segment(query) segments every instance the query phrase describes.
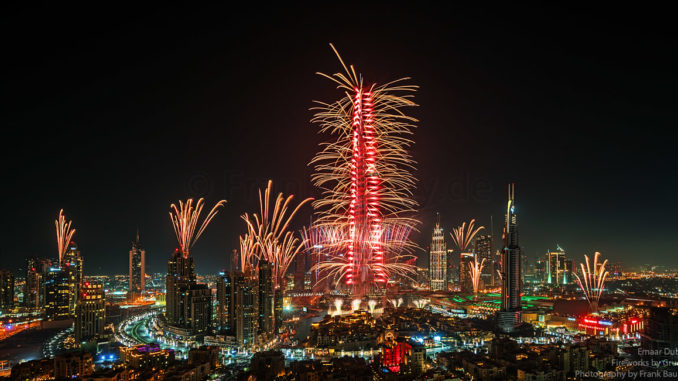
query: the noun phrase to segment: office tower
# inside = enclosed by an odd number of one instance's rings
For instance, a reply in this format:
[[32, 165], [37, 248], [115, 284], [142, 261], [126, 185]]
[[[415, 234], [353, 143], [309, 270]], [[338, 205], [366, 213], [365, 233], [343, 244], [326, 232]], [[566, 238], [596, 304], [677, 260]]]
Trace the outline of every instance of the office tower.
[[494, 283], [495, 287], [501, 287], [503, 284], [502, 276], [503, 272], [503, 249], [498, 249], [495, 251], [493, 264], [494, 270], [493, 268]]
[[82, 283], [83, 265], [83, 259], [76, 243], [71, 241], [68, 248], [61, 261], [61, 269], [64, 273], [67, 279], [69, 292], [69, 315], [75, 316], [75, 310], [77, 303], [78, 295], [80, 295], [80, 288]]
[[678, 348], [678, 312], [672, 309], [663, 307], [652, 307], [646, 320], [644, 330], [641, 341], [642, 348], [657, 354], [663, 354], [667, 358], [677, 362], [678, 359], [678, 351], [675, 349]]
[[502, 303], [501, 308], [498, 314], [498, 322], [499, 328], [506, 332], [511, 332], [521, 323], [521, 298], [520, 294], [521, 288], [521, 250], [519, 244], [519, 238], [514, 195], [514, 184], [509, 184], [508, 191], [508, 199], [503, 236], [502, 273]]
[[283, 301], [283, 290], [279, 287], [274, 290], [274, 332], [276, 333], [282, 328], [283, 318], [283, 312], [284, 308]]
[[236, 329], [236, 341], [240, 347], [252, 347], [256, 342], [258, 330], [259, 313], [258, 298], [258, 280], [254, 275], [252, 269], [246, 269], [245, 273], [240, 275], [242, 282], [235, 291], [235, 307]]
[[430, 250], [429, 271], [430, 291], [447, 291], [447, 261], [446, 242], [445, 242], [443, 230], [440, 225], [440, 216], [438, 213], [438, 218], [434, 228]]
[[45, 302], [46, 316], [48, 320], [57, 320], [66, 319], [70, 316], [69, 309], [69, 304], [71, 299], [69, 278], [67, 273], [62, 271], [60, 267], [50, 267], [46, 277], [45, 286], [46, 293], [45, 298]]
[[535, 267], [535, 278], [536, 282], [542, 284], [546, 282], [547, 278], [547, 261], [546, 261], [542, 259], [538, 259], [536, 262]]
[[474, 247], [474, 252], [475, 258], [480, 264], [484, 259], [484, 265], [481, 272], [481, 280], [480, 287], [482, 288], [494, 286], [493, 261], [492, 235], [480, 235], [475, 238]]
[[132, 300], [138, 298], [145, 291], [145, 251], [142, 247], [140, 240], [139, 231], [137, 230], [136, 240], [132, 242], [131, 250], [129, 252], [129, 275], [128, 298]]
[[196, 282], [194, 263], [191, 256], [185, 257], [180, 249], [176, 249], [168, 262], [168, 272], [166, 278], [166, 320], [173, 331], [191, 335], [208, 333], [211, 327], [212, 309], [212, 298], [211, 289], [204, 284], [200, 284]]
[[460, 291], [464, 293], [469, 293], [473, 292], [473, 285], [469, 271], [471, 267], [471, 262], [474, 261], [474, 254], [470, 253], [460, 253], [459, 272], [459, 279]]
[[259, 262], [258, 277], [259, 307], [259, 319], [258, 323], [260, 332], [271, 333], [274, 328], [274, 294], [272, 274], [272, 264], [264, 260]]
[[243, 272], [236, 270], [237, 266], [231, 268], [233, 269], [230, 273], [231, 284], [230, 295], [230, 302], [228, 306], [228, 312], [230, 329], [233, 335], [237, 336], [238, 326], [238, 311], [237, 307], [239, 290], [243, 287], [245, 281]]
[[206, 284], [192, 283], [185, 287], [181, 288], [182, 299], [181, 303], [183, 307], [182, 315], [184, 323], [181, 328], [186, 328], [191, 335], [199, 334], [203, 335], [209, 333], [211, 328], [212, 310], [212, 295], [211, 290]]
[[458, 255], [455, 254], [453, 249], [448, 249], [446, 258], [447, 262], [447, 273], [448, 287], [459, 281], [458, 276], [459, 275], [457, 270], [458, 268]]
[[25, 307], [32, 308], [42, 308], [45, 304], [45, 281], [50, 268], [50, 261], [45, 258], [40, 258], [32, 257], [27, 259], [26, 266], [26, 276], [24, 292], [24, 298], [23, 303]]
[[547, 252], [547, 284], [555, 286], [560, 286], [566, 284], [567, 276], [566, 253], [558, 244], [556, 250]]
[[295, 260], [294, 285], [294, 292], [303, 292], [305, 288], [306, 263], [306, 252], [304, 251], [296, 255]]
[[232, 321], [230, 316], [232, 285], [231, 280], [231, 276], [224, 271], [221, 271], [217, 280], [217, 313], [218, 331], [223, 333], [231, 329], [231, 323]]
[[166, 277], [166, 320], [169, 325], [178, 326], [183, 326], [186, 322], [184, 314], [184, 310], [182, 294], [182, 289], [195, 282], [195, 275], [193, 257], [184, 258], [182, 252], [178, 249], [176, 249], [168, 262], [168, 271]]
[[8, 310], [14, 308], [14, 293], [15, 279], [14, 275], [9, 271], [4, 270], [0, 270], [0, 310]]
[[84, 282], [81, 288], [81, 293], [79, 296], [76, 311], [76, 316], [74, 330], [76, 341], [79, 343], [83, 341], [97, 337], [102, 335], [104, 331], [105, 319], [105, 298], [103, 285], [88, 282]]

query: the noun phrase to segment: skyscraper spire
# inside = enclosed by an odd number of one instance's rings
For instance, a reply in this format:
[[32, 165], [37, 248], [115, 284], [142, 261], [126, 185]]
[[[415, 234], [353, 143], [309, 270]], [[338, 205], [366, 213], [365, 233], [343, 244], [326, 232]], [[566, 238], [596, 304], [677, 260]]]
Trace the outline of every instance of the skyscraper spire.
[[518, 240], [517, 216], [515, 209], [515, 199], [514, 184], [510, 183], [508, 187], [508, 198], [503, 235], [502, 270], [502, 303], [498, 318], [499, 327], [505, 332], [509, 332], [516, 328], [520, 323], [521, 305], [520, 293], [521, 279], [521, 251]]

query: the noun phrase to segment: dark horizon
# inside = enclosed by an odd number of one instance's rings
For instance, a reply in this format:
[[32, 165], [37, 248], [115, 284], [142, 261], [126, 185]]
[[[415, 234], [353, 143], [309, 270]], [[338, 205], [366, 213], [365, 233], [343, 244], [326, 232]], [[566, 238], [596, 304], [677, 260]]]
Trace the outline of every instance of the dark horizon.
[[[319, 195], [310, 182], [311, 169], [307, 165], [324, 139], [310, 122], [313, 100], [333, 101], [342, 94], [315, 72], [338, 72], [341, 67], [327, 44], [333, 42], [347, 63], [354, 64], [366, 79], [379, 83], [407, 76], [420, 87], [412, 114], [419, 119], [412, 153], [418, 165], [421, 232], [414, 237], [422, 247], [428, 247], [436, 212], [440, 212], [448, 244], [450, 228], [473, 218], [486, 227], [493, 215], [495, 244], [499, 244], [508, 183], [514, 181], [521, 246], [531, 260], [560, 244], [577, 261], [597, 250], [607, 259], [630, 266], [649, 264], [678, 266], [674, 243], [677, 209], [672, 200], [678, 190], [675, 133], [676, 52], [668, 12], [617, 8], [489, 8], [381, 3], [364, 6], [348, 24], [345, 4], [324, 10], [308, 7], [236, 11], [227, 7], [178, 8], [97, 9], [48, 3], [34, 7], [16, 7], [0, 15], [5, 38], [5, 124], [10, 131], [2, 155], [6, 164], [5, 215], [0, 231], [2, 267], [16, 272], [29, 256], [57, 257], [53, 222], [62, 207], [77, 230], [74, 239], [82, 248], [85, 274], [125, 274], [129, 247], [139, 227], [150, 272], [163, 272], [176, 242], [168, 217], [170, 203], [190, 197], [205, 197], [208, 206], [225, 197], [228, 202], [193, 249], [197, 272], [205, 274], [227, 266], [245, 226], [238, 216], [257, 210], [256, 189], [272, 178], [275, 192], [295, 193], [296, 199]], [[296, 220], [296, 229], [310, 221], [310, 207]], [[426, 253], [420, 252], [419, 266], [429, 263]]]

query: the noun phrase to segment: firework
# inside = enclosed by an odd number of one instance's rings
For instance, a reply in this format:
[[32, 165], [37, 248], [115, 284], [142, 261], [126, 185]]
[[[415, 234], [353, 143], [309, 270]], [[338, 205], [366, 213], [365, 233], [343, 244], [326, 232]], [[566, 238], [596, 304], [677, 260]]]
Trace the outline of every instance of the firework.
[[[403, 112], [403, 108], [415, 106], [411, 98], [417, 87], [403, 83], [407, 78], [382, 85], [366, 84], [353, 66], [347, 67], [332, 45], [344, 71], [333, 75], [319, 74], [334, 82], [345, 95], [334, 103], [318, 102], [312, 122], [319, 125], [320, 132], [332, 135], [336, 140], [321, 145], [321, 149], [310, 163], [316, 170], [311, 180], [323, 191], [323, 197], [313, 203], [319, 212], [318, 225], [335, 227], [347, 237], [342, 243], [341, 256], [335, 256], [320, 264], [331, 277], [352, 287], [354, 294], [361, 295], [375, 287], [384, 287], [391, 276], [408, 276], [415, 272], [415, 266], [404, 262], [408, 259], [407, 255], [389, 252], [390, 248], [383, 244], [386, 226], [402, 227], [405, 232], [411, 230], [419, 223], [412, 217], [418, 203], [411, 197], [416, 181], [411, 172], [415, 164], [407, 150], [413, 143], [409, 138], [417, 121]], [[413, 247], [408, 237], [401, 237], [402, 247]]]
[[341, 315], [342, 311], [343, 299], [338, 298], [334, 300], [335, 310], [336, 311], [335, 314], [340, 315]]
[[272, 208], [270, 203], [273, 183], [269, 180], [265, 192], [259, 191], [259, 198], [260, 214], [254, 213], [250, 216], [247, 212], [241, 216], [247, 226], [247, 233], [240, 238], [241, 244], [241, 265], [244, 269], [249, 266], [256, 267], [259, 260], [265, 260], [273, 265], [273, 281], [276, 285], [285, 273], [295, 257], [304, 247], [305, 241], [295, 237], [293, 232], [287, 230], [294, 216], [305, 203], [310, 202], [311, 198], [305, 199], [292, 210], [290, 204], [295, 196], [291, 195], [284, 197], [282, 193], [278, 194]]
[[397, 308], [401, 306], [403, 302], [403, 299], [401, 298], [397, 299], [389, 299], [389, 301], [392, 305], [393, 307]]
[[475, 228], [475, 219], [472, 219], [467, 226], [466, 221], [460, 226], [456, 228], [450, 233], [452, 237], [453, 241], [460, 251], [460, 252], [464, 253], [469, 246], [473, 239], [484, 227], [482, 226]]
[[605, 265], [607, 264], [607, 260], [601, 263], [599, 261], [600, 252], [595, 252], [593, 266], [590, 265], [589, 257], [585, 255], [586, 268], [582, 262], [581, 267], [581, 277], [575, 272], [576, 281], [583, 292], [588, 302], [592, 312], [597, 312], [598, 304], [604, 288], [605, 281], [607, 277], [608, 273], [605, 269]]
[[369, 300], [368, 303], [368, 307], [370, 314], [374, 314], [375, 312], [376, 307], [377, 303], [375, 300]]
[[473, 262], [469, 263], [469, 272], [473, 287], [474, 294], [477, 294], [479, 289], [480, 283], [480, 277], [484, 267], [485, 259], [484, 257], [480, 263], [476, 258]]
[[169, 215], [182, 253], [185, 258], [189, 256], [189, 252], [191, 248], [202, 234], [207, 226], [216, 215], [218, 213], [218, 209], [226, 203], [226, 200], [221, 200], [215, 204], [198, 228], [198, 222], [204, 206], [204, 199], [201, 197], [193, 207], [193, 199], [189, 199], [184, 202], [179, 200], [179, 208], [174, 204], [170, 204], [170, 210]]
[[351, 308], [352, 312], [354, 312], [360, 309], [361, 301], [361, 299], [354, 299], [353, 301], [352, 299]]
[[425, 299], [419, 299], [414, 301], [415, 306], [420, 309], [424, 308], [429, 302], [429, 300]]
[[63, 209], [61, 209], [55, 221], [57, 243], [58, 249], [58, 256], [60, 265], [63, 257], [67, 250], [69, 244], [76, 230], [71, 228], [72, 221], [66, 222], [66, 218], [63, 213]]

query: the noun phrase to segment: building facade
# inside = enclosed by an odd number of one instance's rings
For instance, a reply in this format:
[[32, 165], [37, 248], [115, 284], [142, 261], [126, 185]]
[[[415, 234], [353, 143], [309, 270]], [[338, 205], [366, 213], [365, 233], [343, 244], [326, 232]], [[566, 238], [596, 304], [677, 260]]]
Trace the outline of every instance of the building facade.
[[429, 273], [430, 291], [445, 291], [448, 289], [447, 268], [447, 257], [446, 244], [442, 227], [440, 225], [440, 217], [438, 214], [438, 221], [437, 221], [433, 231], [429, 260]]
[[129, 252], [129, 276], [128, 295], [130, 299], [135, 299], [143, 293], [145, 289], [145, 278], [146, 274], [145, 269], [145, 258], [146, 254], [144, 249], [142, 247], [140, 240], [139, 232], [137, 231], [136, 239], [132, 243], [131, 249]]
[[105, 298], [103, 285], [88, 282], [84, 282], [81, 288], [81, 293], [77, 304], [74, 330], [76, 342], [82, 342], [82, 341], [103, 336], [106, 317]]
[[501, 308], [498, 314], [498, 322], [499, 328], [506, 332], [511, 332], [520, 324], [521, 320], [521, 250], [519, 244], [517, 217], [515, 205], [515, 199], [514, 184], [509, 184], [508, 191], [508, 198], [503, 237], [502, 270], [502, 301]]

